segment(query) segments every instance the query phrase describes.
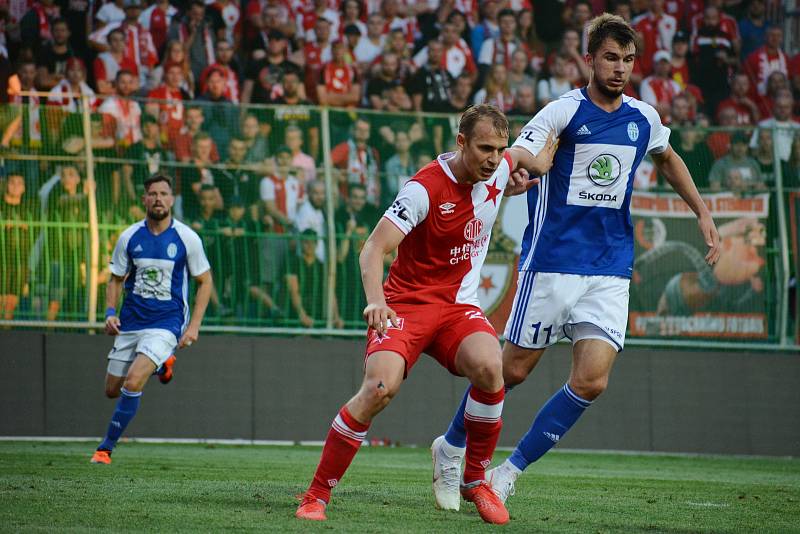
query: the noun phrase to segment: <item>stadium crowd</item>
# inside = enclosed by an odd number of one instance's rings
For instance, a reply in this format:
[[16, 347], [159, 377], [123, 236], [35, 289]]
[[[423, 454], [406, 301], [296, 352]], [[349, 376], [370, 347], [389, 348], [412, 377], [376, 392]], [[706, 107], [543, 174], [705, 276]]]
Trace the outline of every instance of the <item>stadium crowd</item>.
[[[332, 106], [330, 125], [335, 230], [338, 235], [334, 325], [358, 324], [363, 304], [357, 253], [377, 219], [402, 186], [422, 165], [453, 146], [455, 115], [474, 103], [491, 102], [510, 115], [516, 130], [551, 100], [588, 82], [584, 60], [587, 21], [605, 10], [632, 21], [642, 40], [628, 93], [654, 105], [665, 124], [675, 127], [671, 144], [687, 163], [700, 189], [753, 193], [770, 188], [778, 165], [788, 186], [800, 186], [800, 55], [783, 49], [783, 29], [769, 20], [779, 4], [758, 0], [518, 0], [500, 1], [450, 0], [414, 2], [403, 0], [180, 0], [88, 2], [84, 0], [11, 0], [0, 3], [0, 95], [4, 172], [1, 181], [0, 221], [86, 222], [88, 215], [87, 187], [96, 187], [101, 222], [119, 225], [144, 217], [140, 201], [144, 178], [161, 170], [175, 177], [176, 215], [202, 234], [216, 277], [211, 317], [265, 317], [279, 324], [310, 327], [325, 324], [328, 263], [325, 184], [322, 178], [322, 124], [318, 106]], [[8, 319], [29, 290], [31, 273], [41, 272], [42, 286], [66, 288], [68, 279], [86, 281], [86, 238], [80, 230], [16, 225], [0, 242], [6, 274], [0, 277], [0, 310]], [[86, 181], [83, 109], [90, 105], [95, 182]], [[56, 319], [68, 299], [52, 290], [39, 306], [48, 319]], [[635, 178], [635, 188], [652, 189], [661, 185], [652, 165], [644, 162]], [[42, 239], [60, 243], [57, 254], [42, 262]], [[115, 235], [109, 229], [102, 248], [107, 260]], [[733, 130], [705, 133], [708, 126], [729, 126]], [[785, 127], [775, 134], [757, 127]]]

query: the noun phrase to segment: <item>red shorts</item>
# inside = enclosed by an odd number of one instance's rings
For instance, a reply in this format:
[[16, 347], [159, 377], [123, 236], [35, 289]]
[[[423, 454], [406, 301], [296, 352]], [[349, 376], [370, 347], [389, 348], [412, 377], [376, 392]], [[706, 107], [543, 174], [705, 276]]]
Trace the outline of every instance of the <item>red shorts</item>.
[[473, 305], [459, 304], [389, 304], [398, 316], [399, 328], [390, 325], [384, 337], [378, 337], [374, 329], [370, 328], [367, 333], [367, 344], [365, 354], [365, 361], [373, 352], [388, 351], [399, 353], [406, 362], [406, 376], [423, 352], [433, 357], [453, 374], [458, 375], [455, 364], [456, 355], [461, 341], [471, 334], [478, 332], [485, 332], [497, 338], [497, 332], [479, 308]]

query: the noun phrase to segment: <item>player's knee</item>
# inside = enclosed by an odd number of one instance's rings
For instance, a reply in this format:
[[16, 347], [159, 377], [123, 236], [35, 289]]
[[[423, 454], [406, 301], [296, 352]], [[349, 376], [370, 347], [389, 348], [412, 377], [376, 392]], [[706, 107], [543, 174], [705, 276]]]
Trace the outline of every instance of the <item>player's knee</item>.
[[601, 395], [607, 388], [608, 382], [608, 377], [606, 376], [587, 379], [574, 379], [570, 381], [570, 387], [576, 394], [582, 398], [590, 401], [595, 399]]
[[474, 365], [469, 377], [472, 384], [482, 390], [487, 391], [495, 391], [503, 386], [503, 377], [502, 360], [499, 358], [485, 358]]
[[119, 397], [120, 393], [120, 389], [117, 385], [111, 386], [106, 385], [104, 394], [109, 398], [112, 399]]
[[503, 375], [505, 386], [515, 386], [525, 381], [528, 375], [528, 371], [524, 367], [517, 365], [505, 365], [503, 369]]
[[368, 380], [363, 389], [367, 400], [371, 405], [377, 408], [383, 408], [389, 403], [396, 393], [396, 389], [383, 380], [379, 379], [371, 379], [373, 380]]

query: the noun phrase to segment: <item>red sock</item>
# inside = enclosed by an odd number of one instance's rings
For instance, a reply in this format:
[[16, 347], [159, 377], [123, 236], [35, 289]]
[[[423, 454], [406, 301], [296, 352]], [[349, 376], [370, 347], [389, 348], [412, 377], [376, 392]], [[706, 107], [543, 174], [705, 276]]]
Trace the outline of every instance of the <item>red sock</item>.
[[331, 489], [337, 485], [352, 461], [367, 433], [370, 424], [361, 424], [353, 418], [348, 409], [344, 405], [334, 420], [325, 442], [322, 453], [321, 459], [307, 493], [308, 494], [327, 503], [330, 499]]
[[473, 386], [470, 391], [466, 406], [464, 417], [466, 436], [465, 468], [463, 478], [465, 484], [485, 479], [485, 470], [490, 464], [499, 436], [502, 425], [501, 416], [505, 391], [504, 387], [493, 393], [482, 391]]

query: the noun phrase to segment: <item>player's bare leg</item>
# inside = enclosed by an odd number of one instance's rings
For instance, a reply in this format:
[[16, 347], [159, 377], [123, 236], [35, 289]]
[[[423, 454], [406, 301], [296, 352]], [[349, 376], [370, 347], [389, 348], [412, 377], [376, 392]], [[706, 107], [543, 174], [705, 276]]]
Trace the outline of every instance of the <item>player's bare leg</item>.
[[502, 375], [502, 358], [499, 344], [496, 337], [485, 332], [476, 332], [464, 338], [458, 349], [455, 362], [456, 370], [470, 380], [471, 387], [464, 414], [464, 421], [466, 432], [465, 470], [462, 478], [461, 493], [465, 500], [474, 502], [482, 519], [488, 523], [503, 524], [509, 521], [509, 516], [503, 504], [492, 491], [485, 479], [485, 469], [490, 463], [502, 426], [501, 413], [505, 394]]
[[383, 351], [371, 354], [366, 361], [364, 380], [358, 392], [341, 409], [334, 420], [327, 436], [320, 461], [311, 484], [295, 514], [296, 518], [314, 520], [326, 520], [325, 509], [330, 499], [332, 488], [338, 484], [359, 449], [373, 418], [387, 406], [399, 389], [405, 373], [405, 359], [395, 352]]
[[137, 354], [136, 358], [130, 367], [125, 378], [107, 375], [106, 384], [106, 395], [110, 397], [120, 396], [105, 437], [91, 459], [91, 463], [111, 464], [111, 452], [127, 426], [134, 417], [138, 409], [142, 390], [148, 379], [152, 374], [156, 367], [155, 363], [148, 357], [143, 354]]
[[522, 347], [508, 341], [504, 343], [502, 354], [503, 362], [503, 371], [504, 383], [507, 390], [525, 381], [530, 374], [539, 362], [546, 349], [531, 349]]
[[527, 466], [536, 461], [554, 446], [598, 396], [606, 389], [610, 373], [617, 354], [617, 348], [609, 342], [597, 339], [584, 339], [576, 342], [573, 348], [572, 366], [568, 382], [544, 406], [537, 415], [529, 431], [519, 442], [514, 452], [504, 463], [486, 474], [496, 494], [504, 501], [514, 493], [514, 486], [516, 479]]

